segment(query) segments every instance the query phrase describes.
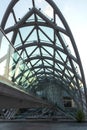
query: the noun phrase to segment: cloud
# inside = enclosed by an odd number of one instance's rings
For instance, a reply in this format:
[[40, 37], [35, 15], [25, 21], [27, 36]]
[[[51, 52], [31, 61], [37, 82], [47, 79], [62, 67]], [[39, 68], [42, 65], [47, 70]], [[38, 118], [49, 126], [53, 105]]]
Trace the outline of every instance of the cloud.
[[46, 15], [50, 17], [51, 18], [53, 18], [53, 10], [51, 6], [49, 5], [48, 4], [45, 8], [45, 11], [44, 11]]
[[37, 0], [37, 2], [41, 4], [41, 3], [45, 1], [43, 0]]

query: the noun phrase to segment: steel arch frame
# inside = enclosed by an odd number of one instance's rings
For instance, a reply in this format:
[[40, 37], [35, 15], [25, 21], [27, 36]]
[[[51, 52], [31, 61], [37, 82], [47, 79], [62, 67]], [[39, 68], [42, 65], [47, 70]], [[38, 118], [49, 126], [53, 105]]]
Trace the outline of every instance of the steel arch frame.
[[[50, 0], [44, 0], [48, 3], [49, 3], [54, 10], [54, 16], [56, 13], [61, 20], [65, 28], [65, 30], [60, 27], [56, 26], [56, 24], [52, 22], [42, 14], [39, 10], [35, 8], [34, 0], [32, 0], [33, 4], [33, 9], [32, 9], [18, 22], [16, 21], [15, 16], [13, 11], [13, 7], [16, 5], [19, 0], [12, 0], [9, 5], [3, 18], [1, 24], [2, 29], [4, 30], [6, 34], [12, 31], [14, 31], [12, 42], [14, 43], [15, 41], [16, 35], [17, 37], [17, 33], [18, 31], [20, 35], [19, 28], [29, 26], [31, 26], [35, 24], [35, 22], [28, 23], [24, 23], [28, 17], [29, 18], [34, 12], [35, 15], [35, 13], [42, 17], [46, 22], [46, 23], [41, 22], [37, 22], [38, 25], [42, 26], [46, 26], [53, 29], [54, 30], [56, 35], [61, 43], [63, 47], [63, 49], [62, 49], [59, 47], [54, 45], [50, 45], [46, 43], [42, 43], [42, 46], [48, 46], [55, 50], [57, 50], [63, 52], [65, 53], [63, 54], [66, 54], [71, 64], [72, 68], [72, 69], [67, 66], [67, 64], [66, 66], [67, 60], [66, 63], [62, 62], [65, 64], [64, 66], [64, 69], [68, 68], [66, 69], [70, 70], [68, 69], [72, 70], [73, 73], [77, 83], [78, 89], [80, 93], [81, 96], [81, 92], [80, 91], [78, 79], [80, 79], [83, 83], [84, 90], [86, 102], [86, 108], [87, 106], [87, 100], [86, 96], [87, 94], [86, 89], [86, 85], [85, 78], [83, 70], [82, 65], [79, 54], [76, 44], [71, 31], [66, 21], [61, 12], [56, 5], [52, 0], [48, 1]], [[75, 53], [76, 57], [76, 58], [71, 54], [68, 52], [67, 47], [66, 47], [64, 42], [59, 32], [61, 32], [69, 37]], [[5, 29], [5, 25], [11, 11], [12, 12], [13, 12], [14, 17], [15, 21], [15, 25], [9, 28]], [[38, 43], [33, 43], [35, 44], [31, 45], [32, 43], [27, 44], [29, 45], [25, 44], [27, 45], [21, 44], [23, 45], [16, 48], [18, 50], [22, 49], [22, 50], [26, 48], [27, 47], [34, 46], [38, 46], [40, 50], [41, 48]], [[44, 58], [45, 59], [47, 58], [51, 60], [53, 60], [49, 57], [45, 57], [47, 56], [43, 57], [43, 56], [28, 58], [30, 57], [28, 55], [27, 59], [25, 59], [26, 62], [31, 61], [34, 59], [42, 59], [42, 63]], [[81, 74], [82, 77], [80, 78], [76, 72], [75, 69], [74, 65], [72, 61], [73, 59], [79, 66]], [[35, 66], [31, 65], [31, 67], [34, 71], [35, 67]], [[62, 64], [63, 63], [57, 60], [58, 63]], [[38, 29], [37, 31], [37, 36], [38, 34]], [[45, 71], [44, 69], [44, 73], [46, 73]], [[53, 63], [55, 64], [57, 62]], [[40, 68], [40, 66], [37, 67]], [[64, 75], [63, 73], [65, 72], [61, 73]], [[37, 75], [36, 72], [35, 75]], [[21, 41], [23, 42], [22, 39]], [[55, 58], [53, 59], [55, 60]]]

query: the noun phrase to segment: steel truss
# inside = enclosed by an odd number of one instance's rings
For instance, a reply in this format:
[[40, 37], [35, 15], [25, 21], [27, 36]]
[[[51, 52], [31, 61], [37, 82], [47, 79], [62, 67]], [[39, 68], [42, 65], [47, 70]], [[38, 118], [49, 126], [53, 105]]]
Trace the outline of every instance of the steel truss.
[[[37, 7], [36, 4], [37, 0], [31, 0], [32, 8], [29, 7], [29, 8], [25, 14], [20, 18], [16, 12], [17, 6], [20, 3], [22, 3], [22, 0], [11, 0], [1, 22], [1, 27], [4, 31], [7, 36], [12, 32], [12, 34], [10, 40], [25, 62], [29, 67], [32, 72], [32, 74], [26, 76], [26, 80], [30, 78], [32, 78], [27, 89], [28, 89], [36, 94], [38, 90], [42, 92], [46, 88], [48, 83], [51, 85], [53, 84], [57, 87], [60, 87], [70, 95], [77, 105], [79, 108], [79, 105], [83, 109], [87, 107], [87, 101], [86, 94], [87, 96], [86, 89], [86, 84], [83, 70], [78, 50], [72, 34], [70, 29], [65, 19], [55, 3], [51, 0], [44, 0], [44, 2], [48, 4], [51, 8], [53, 13], [53, 17], [51, 18], [47, 17], [44, 13], [42, 9]], [[21, 71], [21, 73], [15, 79], [15, 80], [19, 79], [19, 82], [22, 82], [22, 73], [27, 73], [27, 70], [23, 71], [25, 72]], [[10, 20], [13, 19], [14, 23], [15, 24], [7, 26], [8, 20], [12, 21]], [[69, 42], [72, 46], [73, 54], [70, 50], [68, 45], [68, 40], [69, 40]], [[60, 20], [63, 26], [59, 25], [58, 19]], [[14, 69], [16, 67], [13, 67], [13, 71]], [[60, 107], [60, 104], [56, 104], [59, 105]], [[67, 40], [68, 39], [67, 41], [66, 38], [67, 36]], [[17, 62], [14, 63], [17, 64]], [[57, 96], [56, 93], [55, 96]], [[84, 104], [85, 101], [85, 106]]]

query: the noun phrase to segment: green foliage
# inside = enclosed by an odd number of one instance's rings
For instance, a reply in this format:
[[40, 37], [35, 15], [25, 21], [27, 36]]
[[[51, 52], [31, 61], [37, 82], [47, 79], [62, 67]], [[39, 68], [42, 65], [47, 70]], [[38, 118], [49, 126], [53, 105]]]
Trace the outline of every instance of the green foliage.
[[76, 114], [76, 118], [77, 122], [81, 122], [85, 121], [85, 116], [83, 111], [82, 110], [78, 110]]

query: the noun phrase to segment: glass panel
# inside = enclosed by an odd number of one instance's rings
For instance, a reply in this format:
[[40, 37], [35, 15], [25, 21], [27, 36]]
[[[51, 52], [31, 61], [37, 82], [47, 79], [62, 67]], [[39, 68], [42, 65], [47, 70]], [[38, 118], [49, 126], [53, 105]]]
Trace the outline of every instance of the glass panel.
[[44, 60], [44, 65], [47, 66], [52, 66], [54, 64], [52, 64], [46, 60]]
[[52, 44], [50, 41], [44, 34], [40, 29], [39, 32], [40, 41], [44, 42], [48, 42], [48, 43]]
[[62, 62], [63, 62], [61, 58], [57, 52], [55, 52], [55, 55], [56, 59]]
[[[45, 45], [43, 48], [48, 51], [46, 53], [48, 52], [48, 56], [49, 55], [53, 56], [53, 52], [54, 52], [53, 48], [47, 46], [45, 47]], [[44, 54], [43, 53], [43, 55], [44, 55]]]
[[55, 68], [56, 68], [61, 71], [60, 65], [59, 67], [58, 64], [55, 63]]
[[[27, 47], [26, 50], [29, 57], [31, 54], [34, 55], [34, 53], [36, 48], [36, 46]], [[34, 51], [34, 52], [33, 52]], [[32, 53], [33, 52], [33, 53]], [[36, 54], [35, 55], [36, 55]]]
[[65, 63], [66, 61], [66, 59], [67, 55], [59, 51], [57, 52], [60, 54], [61, 58]]
[[35, 17], [33, 13], [26, 21], [26, 22], [30, 22], [35, 21]]
[[57, 46], [63, 49], [63, 48], [57, 36], [56, 37], [56, 46]]
[[22, 42], [20, 38], [19, 34], [17, 34], [16, 39], [14, 45], [16, 48], [22, 45]]
[[36, 64], [40, 64], [39, 60], [37, 59], [31, 61], [32, 65]]
[[64, 66], [60, 64], [59, 65], [62, 70], [64, 70]]
[[54, 39], [54, 33], [53, 29], [52, 29], [48, 27], [40, 26], [42, 27], [40, 27], [45, 34], [53, 41]]
[[40, 22], [45, 22], [40, 16], [36, 15], [37, 16], [37, 20]]
[[40, 49], [38, 47], [33, 53], [31, 57], [33, 57], [38, 56], [36, 57], [40, 56]]
[[[31, 74], [31, 77], [33, 73], [33, 71], [30, 72], [30, 70], [28, 66], [27, 66], [23, 60], [16, 51], [8, 40], [6, 36], [5, 37], [3, 33], [0, 33], [0, 82], [5, 82], [3, 83], [7, 82], [7, 84], [10, 83], [10, 84], [13, 88], [12, 83], [13, 81], [16, 84], [18, 84], [14, 86], [19, 87], [18, 85], [22, 85], [21, 86], [23, 89], [24, 91], [24, 81], [25, 83], [28, 87], [28, 81], [26, 79], [27, 76]], [[32, 77], [33, 78], [33, 82], [35, 80], [35, 79], [36, 78]], [[7, 81], [12, 81], [10, 82]]]
[[28, 42], [33, 41], [38, 41], [37, 32], [35, 29], [34, 30], [31, 34], [27, 40]]
[[71, 76], [72, 78], [74, 74], [70, 71], [69, 72]]
[[30, 27], [26, 27], [20, 28], [20, 32], [23, 40], [25, 40], [28, 35], [29, 33], [30, 35], [31, 30], [32, 32], [33, 26], [28, 26]]
[[46, 61], [52, 65], [53, 65], [53, 61], [51, 60], [46, 59], [45, 61]]
[[68, 71], [66, 70], [65, 69], [65, 74], [69, 76], [70, 78], [70, 75]]
[[56, 24], [60, 27], [64, 29], [66, 28], [64, 26], [58, 15], [56, 15]]
[[75, 70], [78, 76], [79, 75], [81, 78], [81, 74], [79, 66], [74, 60], [72, 60], [75, 68]]
[[[26, 52], [24, 50], [21, 55], [22, 58], [25, 59], [27, 58]], [[19, 51], [18, 52], [20, 55]]]
[[37, 60], [39, 61], [35, 63], [33, 61], [32, 64], [34, 66], [39, 66], [40, 65], [41, 66], [42, 65], [42, 61], [41, 60]]
[[70, 53], [75, 57], [76, 57], [74, 49], [71, 42], [69, 37], [62, 33], [60, 33], [61, 36], [66, 46], [69, 53]]

